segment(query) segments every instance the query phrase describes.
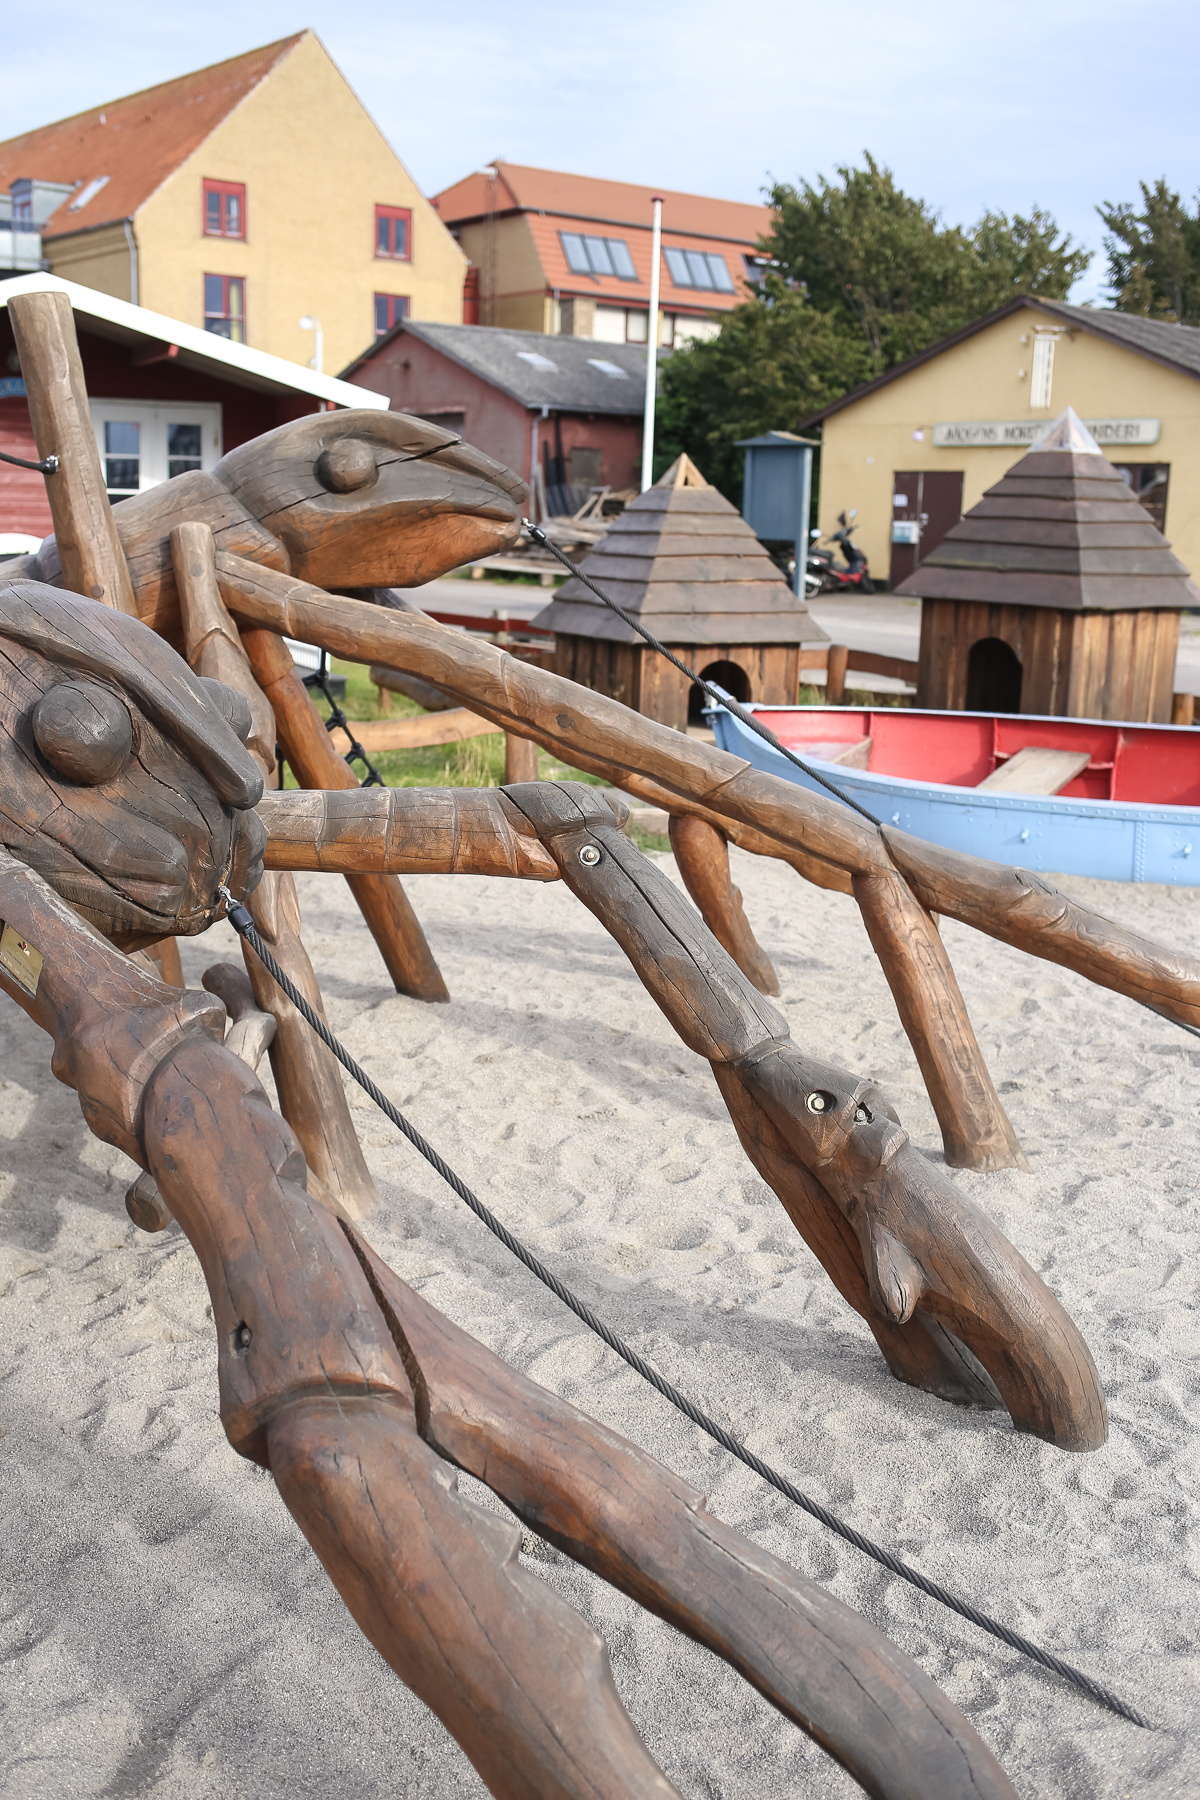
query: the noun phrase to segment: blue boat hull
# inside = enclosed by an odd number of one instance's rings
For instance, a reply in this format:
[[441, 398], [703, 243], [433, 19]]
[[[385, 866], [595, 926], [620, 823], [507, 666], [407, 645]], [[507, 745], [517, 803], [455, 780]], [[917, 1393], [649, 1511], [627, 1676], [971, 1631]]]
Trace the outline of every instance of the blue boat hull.
[[[1200, 807], [1139, 804], [987, 792], [854, 770], [809, 756], [796, 751], [876, 819], [933, 843], [1032, 871], [1188, 887], [1200, 886]], [[707, 711], [718, 745], [762, 771], [779, 776], [829, 798], [827, 790], [799, 770], [728, 711], [715, 708]], [[771, 726], [770, 708], [761, 708], [764, 724]]]

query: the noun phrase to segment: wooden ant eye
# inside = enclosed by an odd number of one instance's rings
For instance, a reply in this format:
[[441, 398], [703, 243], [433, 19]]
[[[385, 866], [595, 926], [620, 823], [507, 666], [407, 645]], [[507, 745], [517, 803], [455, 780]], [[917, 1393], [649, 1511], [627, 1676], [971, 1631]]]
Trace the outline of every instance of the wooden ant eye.
[[346, 438], [329, 445], [317, 459], [315, 470], [318, 479], [327, 490], [338, 493], [348, 493], [366, 488], [374, 484], [378, 474], [374, 453], [365, 442], [352, 438]]
[[60, 683], [45, 693], [35, 708], [32, 721], [33, 735], [39, 751], [55, 770], [72, 781], [87, 786], [98, 786], [112, 779], [128, 760], [132, 746], [132, 729], [129, 711], [119, 698], [101, 685], [84, 681]]

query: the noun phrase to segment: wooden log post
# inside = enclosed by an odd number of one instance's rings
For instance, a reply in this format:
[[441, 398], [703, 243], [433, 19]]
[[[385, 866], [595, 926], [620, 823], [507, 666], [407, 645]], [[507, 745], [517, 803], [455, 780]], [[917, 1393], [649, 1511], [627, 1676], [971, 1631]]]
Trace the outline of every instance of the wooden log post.
[[[281, 1111], [299, 1138], [310, 1169], [352, 1217], [364, 1218], [378, 1210], [380, 1201], [355, 1131], [337, 1062], [249, 949], [243, 951], [257, 1006], [276, 1020], [270, 1056]], [[270, 783], [274, 780], [275, 722], [270, 704], [255, 681], [248, 658], [215, 583], [213, 535], [207, 524], [189, 523], [173, 529], [170, 542], [183, 625], [186, 657], [195, 673], [224, 682], [246, 701], [251, 721], [247, 745]], [[284, 970], [322, 1017], [325, 1008], [316, 976], [300, 935], [300, 909], [292, 876], [268, 870], [249, 904], [261, 931]]]
[[538, 780], [538, 745], [531, 739], [509, 732], [505, 736], [505, 786]]
[[[274, 711], [279, 737], [288, 761], [302, 787], [335, 789], [358, 787], [357, 779], [332, 744], [296, 672], [289, 651], [273, 633], [256, 629], [243, 632], [242, 640], [256, 677]], [[402, 885], [395, 875], [355, 874], [346, 877], [352, 893], [375, 940], [397, 991], [427, 1002], [448, 1002], [450, 994]]]
[[[698, 813], [753, 849], [794, 862], [808, 877], [849, 892], [854, 874], [895, 871], [881, 832], [839, 804], [754, 769], [741, 759], [661, 725], [598, 693], [515, 660], [493, 647], [418, 617], [328, 596], [324, 591], [226, 553], [217, 553], [217, 576], [227, 603], [242, 620], [248, 649], [254, 623], [360, 661], [405, 664], [507, 730], [518, 724], [552, 754], [590, 773], [605, 775], [631, 793], [653, 793], [673, 811]], [[944, 1061], [944, 1081], [931, 1096], [945, 1140], [967, 1166], [996, 1167], [997, 1146], [1011, 1129], [997, 1098], [981, 1132], [979, 1106], [993, 1091], [948, 958], [933, 945], [925, 961], [925, 975], [941, 992], [912, 991], [912, 1005], [926, 1016], [928, 1036], [936, 1035], [938, 1017], [961, 1017], [967, 1026]], [[927, 915], [912, 928], [937, 936]]]
[[740, 890], [731, 883], [727, 841], [718, 828], [692, 815], [672, 814], [668, 823], [671, 846], [684, 884], [713, 935], [762, 994], [779, 995], [780, 985], [769, 958], [757, 943], [744, 911]]
[[826, 701], [832, 705], [840, 705], [844, 702], [845, 683], [849, 657], [848, 647], [833, 643], [829, 648], [827, 666]]
[[109, 503], [90, 413], [70, 300], [61, 291], [12, 296], [8, 305], [39, 458], [58, 457], [58, 469], [45, 480], [65, 587], [133, 616], [138, 616], [131, 580]]

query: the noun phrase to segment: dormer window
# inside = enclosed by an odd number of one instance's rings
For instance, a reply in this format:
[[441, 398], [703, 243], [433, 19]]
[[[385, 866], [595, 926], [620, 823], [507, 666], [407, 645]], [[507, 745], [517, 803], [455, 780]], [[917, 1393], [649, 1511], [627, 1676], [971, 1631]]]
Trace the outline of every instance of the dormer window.
[[663, 252], [673, 284], [677, 287], [732, 293], [736, 290], [723, 255], [714, 253], [670, 247], [665, 247]]
[[411, 261], [411, 210], [376, 204], [375, 211], [375, 258]]
[[203, 235], [244, 240], [246, 236], [246, 185], [204, 179], [203, 184]]
[[571, 272], [590, 276], [613, 277], [623, 280], [637, 280], [637, 275], [626, 240], [560, 231], [559, 236], [566, 262]]

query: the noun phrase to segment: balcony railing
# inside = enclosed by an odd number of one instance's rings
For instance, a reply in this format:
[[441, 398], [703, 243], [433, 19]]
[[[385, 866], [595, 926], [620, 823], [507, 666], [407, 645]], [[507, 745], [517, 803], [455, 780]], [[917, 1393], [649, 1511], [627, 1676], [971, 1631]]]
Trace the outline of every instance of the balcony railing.
[[43, 258], [41, 232], [36, 225], [0, 219], [0, 272], [32, 272], [49, 269], [49, 262]]

